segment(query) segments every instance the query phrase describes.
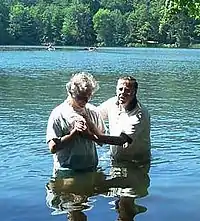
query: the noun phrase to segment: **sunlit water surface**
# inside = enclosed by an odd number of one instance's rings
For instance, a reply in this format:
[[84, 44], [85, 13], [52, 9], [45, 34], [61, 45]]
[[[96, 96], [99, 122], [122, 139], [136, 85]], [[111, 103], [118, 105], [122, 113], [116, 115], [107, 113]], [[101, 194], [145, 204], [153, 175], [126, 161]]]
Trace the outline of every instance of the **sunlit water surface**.
[[[72, 73], [80, 71], [87, 71], [95, 75], [100, 84], [100, 88], [91, 102], [97, 105], [115, 94], [115, 87], [118, 76], [125, 74], [133, 74], [139, 82], [139, 89], [138, 96], [141, 102], [147, 106], [150, 112], [152, 125], [151, 131], [152, 151], [152, 160], [149, 175], [149, 181], [146, 193], [137, 198], [133, 204], [141, 207], [134, 219], [142, 221], [169, 221], [187, 221], [191, 220], [196, 221], [200, 220], [200, 130], [200, 84], [200, 50], [172, 49], [116, 48], [101, 48], [96, 51], [73, 50], [63, 51], [8, 51], [0, 52], [0, 148], [0, 172], [1, 176], [0, 183], [0, 212], [2, 221], [49, 220], [67, 220], [65, 212], [60, 212], [50, 208], [46, 199], [47, 194], [45, 186], [50, 181], [52, 170], [52, 157], [45, 143], [45, 133], [47, 121], [51, 110], [65, 99], [65, 85]], [[77, 209], [78, 213], [76, 221], [86, 220], [104, 221], [117, 220], [119, 213], [115, 206], [119, 196], [117, 188], [106, 194], [90, 194], [85, 207]], [[101, 168], [107, 176], [110, 172], [110, 166], [108, 146], [98, 147]], [[138, 187], [142, 186], [139, 180]]]

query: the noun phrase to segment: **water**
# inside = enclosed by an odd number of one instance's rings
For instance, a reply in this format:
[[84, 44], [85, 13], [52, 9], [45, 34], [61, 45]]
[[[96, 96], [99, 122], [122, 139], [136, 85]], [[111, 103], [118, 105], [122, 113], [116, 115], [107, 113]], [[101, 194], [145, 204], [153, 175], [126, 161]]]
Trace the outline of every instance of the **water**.
[[[98, 183], [103, 180], [100, 174], [88, 176], [88, 182], [84, 183], [82, 178], [75, 180], [72, 187], [81, 191], [80, 195], [86, 194], [90, 198], [76, 200], [83, 200], [86, 204], [74, 213], [78, 221], [87, 219], [96, 221], [104, 219], [106, 221], [116, 220], [119, 215], [116, 205], [119, 195], [126, 194], [123, 185], [129, 182], [129, 174], [132, 186], [138, 196], [133, 203], [130, 189], [129, 194], [121, 204], [136, 209], [136, 215], [134, 219], [142, 221], [150, 220], [175, 221], [179, 220], [186, 221], [191, 220], [196, 221], [200, 219], [199, 206], [200, 191], [199, 187], [200, 179], [200, 121], [200, 102], [199, 98], [200, 90], [199, 84], [200, 80], [200, 50], [181, 49], [109, 48], [101, 48], [96, 51], [90, 52], [82, 50], [54, 51], [0, 51], [0, 134], [1, 138], [0, 171], [1, 176], [0, 183], [0, 212], [2, 221], [41, 220], [67, 220], [66, 215], [47, 206], [46, 198], [47, 194], [45, 187], [51, 178], [52, 170], [52, 157], [45, 143], [45, 133], [47, 121], [51, 110], [65, 99], [65, 85], [72, 73], [80, 71], [88, 71], [95, 75], [100, 84], [100, 89], [96, 94], [92, 101], [96, 105], [114, 94], [117, 77], [123, 74], [132, 74], [138, 79], [139, 85], [138, 97], [148, 108], [151, 115], [152, 126], [151, 130], [152, 150], [152, 161], [148, 179], [140, 176], [142, 174], [138, 170], [129, 172], [128, 177], [126, 169], [121, 172], [119, 179], [114, 176], [111, 185], [117, 185], [121, 188], [113, 188], [103, 191], [108, 194], [102, 194], [102, 186], [92, 190], [92, 182]], [[106, 145], [102, 148], [98, 148], [100, 164], [107, 179], [111, 169], [109, 159], [108, 146]], [[62, 193], [56, 192], [58, 198], [64, 201]]]

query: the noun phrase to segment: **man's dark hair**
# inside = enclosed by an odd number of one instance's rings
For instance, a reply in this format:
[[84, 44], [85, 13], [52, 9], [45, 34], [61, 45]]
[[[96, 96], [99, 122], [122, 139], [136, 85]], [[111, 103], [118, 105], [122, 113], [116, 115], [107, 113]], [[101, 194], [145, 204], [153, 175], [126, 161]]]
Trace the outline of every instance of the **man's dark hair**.
[[118, 79], [119, 80], [124, 80], [131, 81], [131, 83], [132, 83], [135, 90], [137, 91], [138, 87], [138, 84], [135, 78], [131, 76], [123, 76]]

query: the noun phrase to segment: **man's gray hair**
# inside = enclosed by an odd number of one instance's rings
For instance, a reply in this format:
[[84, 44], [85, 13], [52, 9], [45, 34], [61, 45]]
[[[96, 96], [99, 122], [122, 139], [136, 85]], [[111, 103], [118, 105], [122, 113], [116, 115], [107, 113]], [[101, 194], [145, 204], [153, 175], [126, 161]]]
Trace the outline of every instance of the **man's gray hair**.
[[72, 95], [76, 95], [82, 93], [86, 93], [88, 92], [93, 94], [99, 89], [99, 85], [98, 83], [93, 76], [93, 75], [90, 74], [85, 72], [81, 72], [72, 76], [70, 80], [66, 85], [66, 88], [69, 94], [70, 93]]

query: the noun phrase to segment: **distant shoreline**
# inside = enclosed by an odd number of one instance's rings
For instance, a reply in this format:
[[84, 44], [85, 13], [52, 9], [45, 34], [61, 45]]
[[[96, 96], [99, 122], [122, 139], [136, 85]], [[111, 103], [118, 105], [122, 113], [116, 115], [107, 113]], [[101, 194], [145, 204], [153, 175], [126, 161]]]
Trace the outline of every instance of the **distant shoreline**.
[[[20, 45], [0, 45], [0, 51], [17, 51], [24, 50], [22, 51], [27, 50], [27, 51], [34, 50], [48, 50], [48, 46], [36, 46], [28, 45], [30, 46]], [[52, 46], [56, 49], [54, 50], [83, 50], [87, 47], [69, 46]]]
[[[182, 49], [178, 47], [174, 47], [173, 45], [154, 45], [148, 46], [136, 45], [138, 46], [126, 47], [96, 47], [78, 46], [53, 46], [55, 50], [86, 50], [90, 51], [90, 48], [100, 49], [107, 48], [144, 48], [167, 48], [178, 49]], [[39, 51], [48, 50], [48, 46], [42, 45], [43, 46], [25, 45], [0, 45], [0, 51], [35, 51], [35, 50]], [[200, 49], [200, 44], [194, 44], [189, 47], [184, 48], [186, 49]]]

